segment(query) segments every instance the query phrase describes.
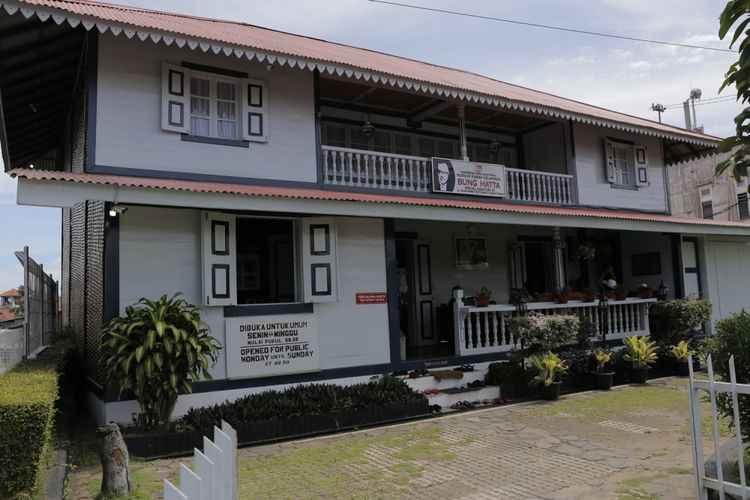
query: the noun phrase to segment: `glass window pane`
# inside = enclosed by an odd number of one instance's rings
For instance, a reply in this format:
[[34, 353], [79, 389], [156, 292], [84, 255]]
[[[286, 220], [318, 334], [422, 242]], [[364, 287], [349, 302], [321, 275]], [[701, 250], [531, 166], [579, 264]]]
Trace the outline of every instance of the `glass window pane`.
[[430, 157], [434, 156], [435, 151], [435, 147], [434, 140], [430, 138], [420, 137], [418, 142], [419, 148], [419, 156], [424, 157]]
[[234, 101], [235, 97], [236, 86], [231, 83], [223, 82], [219, 81], [217, 84], [217, 97], [218, 99]]
[[209, 80], [205, 79], [195, 78], [191, 78], [191, 95], [196, 96], [209, 97]]
[[380, 131], [376, 130], [374, 134], [374, 150], [376, 151], [390, 153], [391, 151], [391, 133], [386, 131]]
[[203, 136], [210, 136], [210, 124], [209, 119], [205, 118], [191, 117], [191, 121], [190, 134], [194, 135]]
[[219, 138], [232, 139], [237, 139], [236, 126], [236, 122], [230, 121], [219, 120], [217, 123], [217, 134]]
[[235, 103], [233, 102], [218, 101], [217, 106], [218, 118], [226, 120], [235, 120]]
[[208, 99], [201, 98], [191, 97], [191, 114], [195, 116], [208, 117], [210, 108], [209, 101]]
[[342, 125], [336, 124], [327, 124], [324, 128], [325, 137], [324, 140], [325, 145], [337, 147], [346, 147], [346, 127]]

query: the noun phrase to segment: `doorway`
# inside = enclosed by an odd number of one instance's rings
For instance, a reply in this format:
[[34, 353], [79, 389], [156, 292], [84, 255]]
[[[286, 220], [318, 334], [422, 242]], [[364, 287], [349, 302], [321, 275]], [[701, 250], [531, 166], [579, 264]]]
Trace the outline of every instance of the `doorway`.
[[[441, 342], [437, 333], [438, 329], [436, 324], [437, 314], [433, 294], [432, 266], [429, 242], [414, 238], [396, 238], [396, 279], [398, 284], [399, 306], [399, 328], [406, 341], [406, 359], [412, 360], [438, 357], [442, 355]], [[447, 321], [444, 317], [440, 321]]]

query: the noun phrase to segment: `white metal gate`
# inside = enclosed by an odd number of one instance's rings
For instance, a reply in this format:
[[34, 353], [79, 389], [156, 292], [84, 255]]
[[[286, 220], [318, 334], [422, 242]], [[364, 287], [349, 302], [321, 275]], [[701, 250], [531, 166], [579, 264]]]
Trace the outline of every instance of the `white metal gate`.
[[[689, 360], [690, 373], [688, 383], [688, 392], [690, 424], [694, 469], [695, 485], [698, 499], [707, 500], [709, 489], [718, 492], [719, 498], [724, 500], [727, 494], [747, 500], [750, 495], [750, 489], [747, 485], [744, 467], [744, 449], [740, 432], [741, 422], [739, 413], [738, 394], [750, 395], [750, 384], [740, 384], [736, 381], [734, 357], [730, 357], [729, 364], [730, 381], [715, 381], [711, 355], [707, 357], [708, 380], [696, 380], [693, 373], [692, 356]], [[736, 444], [740, 484], [728, 481], [723, 476], [721, 453], [721, 444], [719, 430], [719, 416], [717, 408], [717, 395], [722, 393], [731, 395], [734, 423]], [[708, 477], [705, 472], [702, 430], [702, 420], [700, 404], [702, 393], [707, 393], [710, 402], [712, 429], [712, 439], [716, 463], [717, 477]]]

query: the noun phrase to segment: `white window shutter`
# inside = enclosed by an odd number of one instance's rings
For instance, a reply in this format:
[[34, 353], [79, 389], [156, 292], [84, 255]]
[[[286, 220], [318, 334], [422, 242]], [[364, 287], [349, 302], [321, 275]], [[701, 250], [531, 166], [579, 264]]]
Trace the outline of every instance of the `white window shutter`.
[[236, 264], [236, 248], [235, 215], [211, 212], [202, 212], [202, 255], [203, 277], [203, 305], [208, 306], [218, 306], [235, 305], [237, 301]]
[[332, 302], [338, 300], [337, 255], [337, 242], [335, 221], [334, 217], [314, 217], [302, 219], [302, 248], [304, 299], [305, 303], [318, 302]]
[[189, 70], [182, 67], [166, 63], [162, 63], [162, 111], [161, 115], [162, 123], [162, 129], [173, 132], [185, 133], [189, 133]]
[[606, 178], [608, 183], [614, 183], [616, 180], [615, 174], [616, 152], [614, 143], [610, 139], [605, 139], [605, 156]]
[[266, 142], [268, 137], [268, 93], [266, 84], [260, 80], [242, 79], [242, 139], [257, 142]]
[[644, 186], [649, 186], [649, 173], [648, 152], [646, 147], [641, 145], [634, 145], [633, 152], [635, 171], [635, 186], [639, 187]]

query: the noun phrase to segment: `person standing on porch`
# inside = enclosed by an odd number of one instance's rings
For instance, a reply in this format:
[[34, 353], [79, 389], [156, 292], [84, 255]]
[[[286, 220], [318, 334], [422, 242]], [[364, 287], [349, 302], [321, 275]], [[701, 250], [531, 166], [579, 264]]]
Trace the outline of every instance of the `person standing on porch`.
[[616, 290], [618, 284], [615, 275], [613, 266], [609, 265], [605, 270], [600, 277], [598, 285], [599, 291], [601, 293], [605, 293]]

